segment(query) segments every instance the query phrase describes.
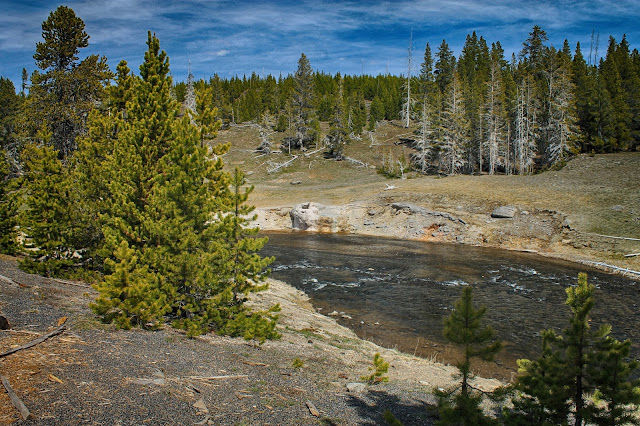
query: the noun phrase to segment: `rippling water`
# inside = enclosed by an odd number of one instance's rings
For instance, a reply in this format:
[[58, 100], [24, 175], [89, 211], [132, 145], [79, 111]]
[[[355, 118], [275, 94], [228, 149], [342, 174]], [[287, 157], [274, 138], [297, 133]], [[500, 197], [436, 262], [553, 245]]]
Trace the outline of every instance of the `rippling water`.
[[261, 254], [276, 257], [271, 276], [284, 281], [304, 291], [311, 297], [313, 304], [326, 314], [334, 311], [346, 313], [340, 322], [351, 328], [360, 336], [385, 346], [451, 363], [455, 356], [442, 337], [442, 319], [449, 313], [460, 294], [462, 285], [473, 285], [474, 303], [487, 306], [486, 322], [493, 326], [507, 348], [498, 360], [505, 370], [515, 371], [515, 359], [536, 357], [540, 346], [539, 331], [548, 328], [562, 329], [566, 326], [569, 312], [564, 303], [566, 298], [565, 287], [576, 283], [579, 272], [588, 272], [590, 282], [597, 287], [596, 305], [593, 311], [594, 327], [603, 322], [611, 323], [616, 338], [630, 338], [634, 343], [634, 356], [640, 354], [640, 314], [638, 310], [640, 287], [638, 282], [567, 262], [544, 258], [534, 254], [465, 246], [346, 235], [294, 233], [268, 233], [270, 240]]

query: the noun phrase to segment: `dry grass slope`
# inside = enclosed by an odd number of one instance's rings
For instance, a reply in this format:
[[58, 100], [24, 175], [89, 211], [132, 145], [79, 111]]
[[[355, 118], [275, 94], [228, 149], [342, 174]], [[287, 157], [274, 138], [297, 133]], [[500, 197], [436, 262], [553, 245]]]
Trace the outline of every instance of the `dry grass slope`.
[[[408, 161], [412, 148], [395, 144], [398, 138], [411, 132], [394, 123], [381, 124], [372, 137], [365, 135], [347, 147], [346, 155], [369, 165], [366, 169], [345, 161], [336, 161], [324, 158], [322, 150], [311, 155], [295, 151], [298, 157], [289, 165], [274, 173], [268, 173], [269, 165], [282, 163], [292, 158], [285, 152], [262, 155], [254, 151], [260, 142], [257, 127], [240, 126], [221, 131], [215, 142], [231, 142], [231, 150], [225, 157], [227, 168], [238, 166], [249, 174], [248, 181], [256, 187], [249, 201], [258, 207], [289, 207], [302, 202], [312, 201], [327, 205], [366, 204], [400, 202], [411, 202], [431, 209], [449, 212], [458, 216], [476, 218], [475, 225], [484, 226], [486, 215], [499, 205], [513, 205], [520, 211], [544, 212], [568, 219], [572, 230], [571, 236], [558, 234], [549, 250], [551, 254], [570, 259], [585, 259], [615, 261], [618, 266], [640, 270], [640, 257], [624, 258], [625, 254], [640, 253], [640, 241], [605, 238], [600, 235], [640, 238], [640, 152], [590, 156], [582, 155], [571, 160], [564, 169], [527, 176], [484, 175], [426, 176], [411, 172], [405, 180], [389, 180], [376, 172], [376, 167], [381, 167], [383, 156], [404, 157]], [[278, 151], [282, 134], [275, 134], [272, 138], [274, 149]], [[503, 242], [489, 240], [487, 244], [500, 246]], [[397, 186], [393, 191], [384, 190], [388, 184]], [[518, 249], [517, 242], [504, 247]]]

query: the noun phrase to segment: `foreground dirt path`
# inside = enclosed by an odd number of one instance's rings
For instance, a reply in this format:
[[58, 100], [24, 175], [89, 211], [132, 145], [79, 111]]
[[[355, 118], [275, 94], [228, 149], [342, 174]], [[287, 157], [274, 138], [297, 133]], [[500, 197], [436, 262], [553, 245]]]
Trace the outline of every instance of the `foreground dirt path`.
[[[254, 303], [263, 306], [282, 303], [281, 326], [282, 338], [257, 347], [247, 341], [210, 335], [193, 340], [171, 329], [149, 332], [140, 330], [122, 331], [98, 322], [87, 307], [95, 292], [83, 283], [70, 284], [24, 273], [18, 269], [13, 259], [1, 258], [0, 275], [14, 281], [0, 280], [0, 312], [12, 323], [12, 330], [0, 332], [0, 353], [25, 343], [55, 328], [60, 317], [67, 316], [67, 331], [31, 348], [0, 358], [0, 370], [35, 417], [35, 421], [22, 421], [4, 390], [0, 390], [0, 424], [214, 424], [218, 425], [321, 424], [383, 424], [382, 414], [389, 409], [406, 425], [432, 424], [435, 418], [431, 408], [435, 402], [429, 391], [434, 388], [451, 385], [455, 369], [381, 348], [356, 338], [354, 334], [331, 319], [315, 312], [304, 294], [283, 283], [272, 282], [270, 290], [260, 295]], [[361, 391], [348, 391], [367, 370], [376, 351], [391, 363], [388, 383], [367, 387]], [[479, 379], [477, 385], [489, 389], [498, 385], [498, 381]], [[303, 363], [301, 368], [293, 367], [296, 358]], [[317, 416], [311, 414], [310, 405], [317, 410]]]

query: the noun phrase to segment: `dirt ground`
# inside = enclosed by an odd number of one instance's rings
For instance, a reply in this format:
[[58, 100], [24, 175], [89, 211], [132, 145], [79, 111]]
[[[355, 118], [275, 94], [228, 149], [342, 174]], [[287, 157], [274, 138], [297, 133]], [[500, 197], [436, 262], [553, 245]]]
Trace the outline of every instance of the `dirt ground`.
[[[256, 425], [323, 424], [352, 425], [383, 424], [383, 412], [389, 410], [406, 425], [432, 424], [436, 418], [432, 409], [435, 401], [430, 393], [434, 387], [447, 387], [455, 383], [455, 368], [382, 348], [358, 338], [331, 318], [317, 313], [303, 293], [281, 282], [272, 281], [269, 290], [255, 297], [253, 303], [261, 307], [281, 303], [280, 339], [257, 346], [242, 339], [209, 335], [193, 339], [169, 328], [153, 332], [138, 330], [123, 331], [100, 323], [87, 308], [95, 291], [81, 282], [63, 282], [24, 273], [18, 269], [13, 259], [3, 257], [0, 261], [0, 311], [10, 322], [13, 328], [0, 332], [0, 353], [24, 344], [54, 329], [60, 317], [68, 317], [66, 331], [35, 346], [0, 358], [0, 371], [36, 419], [23, 421], [4, 390], [0, 390], [0, 424], [175, 424]], [[361, 376], [367, 374], [377, 351], [390, 363], [389, 382], [363, 386]], [[499, 381], [478, 378], [475, 385], [489, 390], [499, 385]]]

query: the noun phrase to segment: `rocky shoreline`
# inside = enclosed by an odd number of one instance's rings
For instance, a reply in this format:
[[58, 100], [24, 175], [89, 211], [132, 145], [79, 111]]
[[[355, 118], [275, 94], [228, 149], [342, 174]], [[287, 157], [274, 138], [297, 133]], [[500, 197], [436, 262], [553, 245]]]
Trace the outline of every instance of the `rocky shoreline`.
[[338, 206], [329, 206], [314, 202], [304, 202], [293, 206], [261, 207], [256, 209], [257, 218], [255, 223], [262, 231], [300, 231], [326, 233], [341, 233], [424, 241], [471, 245], [537, 253], [541, 255], [584, 264], [610, 272], [621, 273], [631, 278], [640, 279], [640, 262], [633, 259], [624, 259], [611, 240], [604, 236], [583, 233], [574, 228], [569, 218], [558, 211], [539, 209], [530, 211], [511, 206], [500, 206], [490, 212], [459, 205], [453, 213], [435, 210], [408, 202], [389, 202], [357, 203]]

